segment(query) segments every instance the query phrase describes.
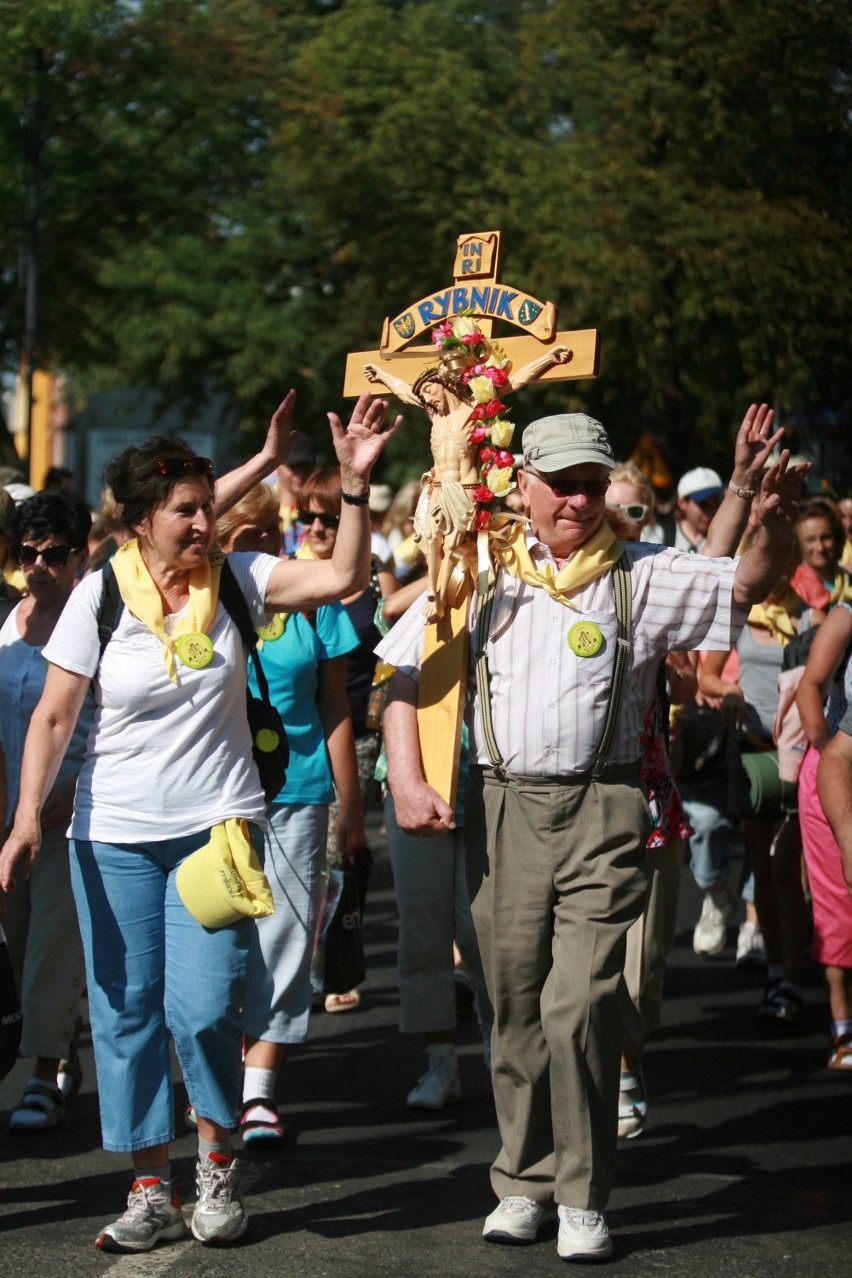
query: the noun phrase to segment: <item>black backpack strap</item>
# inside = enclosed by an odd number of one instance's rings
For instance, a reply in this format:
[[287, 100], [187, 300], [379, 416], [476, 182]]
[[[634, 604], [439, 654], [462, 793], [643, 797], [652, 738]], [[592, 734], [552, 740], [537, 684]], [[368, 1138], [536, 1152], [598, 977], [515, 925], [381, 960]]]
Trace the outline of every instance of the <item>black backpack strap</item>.
[[111, 562], [107, 560], [102, 570], [102, 592], [97, 614], [97, 624], [100, 649], [99, 658], [100, 659], [117, 626], [125, 606]]
[[261, 663], [257, 658], [257, 634], [245, 598], [226, 555], [222, 564], [219, 586], [219, 598], [223, 606], [237, 627], [248, 653], [251, 658], [261, 697], [266, 704], [270, 704], [270, 700], [267, 680]]

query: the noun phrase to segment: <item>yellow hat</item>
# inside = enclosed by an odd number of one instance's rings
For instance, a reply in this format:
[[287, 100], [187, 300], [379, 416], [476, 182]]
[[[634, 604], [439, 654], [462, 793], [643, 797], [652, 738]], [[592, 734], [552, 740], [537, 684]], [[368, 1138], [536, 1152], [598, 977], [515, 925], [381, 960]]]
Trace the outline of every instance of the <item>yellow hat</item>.
[[246, 916], [261, 917], [271, 914], [274, 908], [270, 887], [250, 840], [246, 820], [230, 818], [211, 827], [209, 842], [188, 857], [177, 870], [176, 879], [177, 890], [187, 910], [206, 928], [214, 929], [226, 926]]

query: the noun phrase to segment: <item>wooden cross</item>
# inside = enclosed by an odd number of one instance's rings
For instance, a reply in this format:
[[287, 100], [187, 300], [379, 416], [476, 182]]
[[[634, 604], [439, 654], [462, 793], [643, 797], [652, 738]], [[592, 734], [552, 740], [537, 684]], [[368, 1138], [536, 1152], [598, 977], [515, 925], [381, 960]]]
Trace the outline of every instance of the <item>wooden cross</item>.
[[[451, 286], [424, 297], [393, 318], [385, 317], [379, 350], [354, 352], [347, 357], [343, 396], [354, 396], [386, 386], [406, 403], [419, 403], [441, 427], [431, 436], [435, 466], [425, 479], [418, 517], [424, 502], [427, 509], [420, 526], [425, 542], [433, 608], [426, 608], [422, 664], [417, 713], [420, 749], [426, 779], [454, 808], [469, 647], [467, 620], [473, 584], [473, 569], [466, 568], [461, 580], [442, 575], [440, 588], [435, 578], [453, 568], [453, 559], [443, 552], [449, 538], [453, 551], [468, 538], [474, 551], [490, 534], [473, 521], [475, 506], [466, 494], [478, 485], [469, 482], [470, 462], [476, 455], [471, 433], [473, 404], [452, 396], [453, 405], [428, 403], [413, 390], [419, 376], [437, 367], [443, 354], [432, 345], [411, 345], [435, 326], [463, 312], [477, 321], [476, 328], [490, 341], [494, 321], [502, 321], [522, 331], [523, 335], [499, 339], [499, 355], [511, 361], [506, 391], [495, 390], [495, 398], [535, 380], [575, 379], [596, 376], [598, 363], [598, 330], [556, 331], [556, 306], [501, 281], [501, 232], [489, 231], [459, 236]], [[436, 441], [441, 443], [444, 470], [439, 465]], [[440, 511], [432, 526], [427, 512]]]
[[385, 317], [379, 350], [353, 352], [347, 356], [343, 395], [352, 398], [366, 392], [376, 393], [376, 388], [363, 373], [365, 364], [393, 367], [393, 373], [411, 384], [438, 360], [435, 348], [431, 345], [409, 345], [437, 324], [462, 310], [477, 318], [482, 332], [490, 337], [494, 320], [503, 321], [522, 331], [523, 335], [499, 339], [499, 345], [516, 369], [556, 345], [566, 345], [572, 354], [568, 363], [556, 365], [543, 375], [541, 381], [575, 379], [597, 376], [599, 351], [598, 332], [594, 329], [556, 332], [556, 307], [501, 281], [501, 232], [497, 230], [459, 235], [453, 273], [454, 284], [418, 300], [394, 318]]

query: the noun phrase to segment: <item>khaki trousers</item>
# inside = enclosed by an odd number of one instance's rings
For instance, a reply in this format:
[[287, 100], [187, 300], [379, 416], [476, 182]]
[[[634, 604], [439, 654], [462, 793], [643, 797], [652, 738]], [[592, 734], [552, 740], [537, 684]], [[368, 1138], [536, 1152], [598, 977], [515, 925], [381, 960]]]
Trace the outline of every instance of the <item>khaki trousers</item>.
[[17, 873], [15, 889], [7, 895], [7, 913], [3, 921], [22, 1008], [22, 1039], [20, 1053], [23, 1058], [67, 1058], [85, 984], [84, 961], [77, 914], [70, 881], [69, 846], [63, 827], [45, 832], [29, 880]]
[[632, 1012], [623, 977], [626, 931], [642, 911], [646, 891], [645, 842], [652, 825], [635, 766], [609, 770], [606, 780], [545, 786], [504, 783], [480, 769], [472, 769], [465, 825], [472, 910], [495, 1020], [492, 1041], [492, 1077], [502, 1148], [490, 1172], [496, 1196], [523, 1195], [535, 1201], [602, 1210], [608, 1201], [614, 1172], [621, 1050], [626, 1021]]

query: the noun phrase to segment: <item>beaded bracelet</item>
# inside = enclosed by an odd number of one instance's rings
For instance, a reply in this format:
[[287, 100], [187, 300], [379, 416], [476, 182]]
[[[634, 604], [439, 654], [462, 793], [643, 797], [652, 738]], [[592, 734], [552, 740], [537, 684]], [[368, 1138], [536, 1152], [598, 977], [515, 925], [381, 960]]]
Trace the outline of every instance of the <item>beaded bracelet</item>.
[[345, 503], [356, 506], [366, 506], [369, 502], [369, 489], [366, 493], [357, 495], [341, 490], [341, 498]]

